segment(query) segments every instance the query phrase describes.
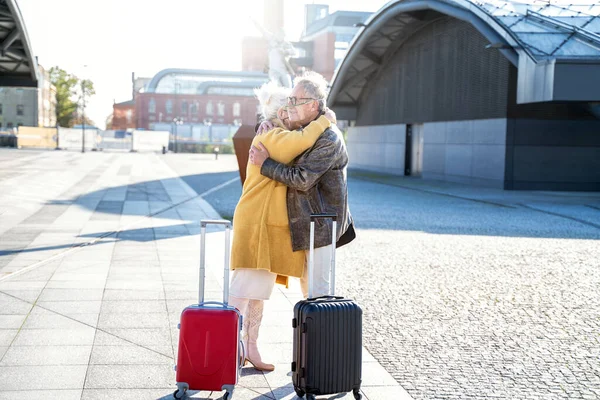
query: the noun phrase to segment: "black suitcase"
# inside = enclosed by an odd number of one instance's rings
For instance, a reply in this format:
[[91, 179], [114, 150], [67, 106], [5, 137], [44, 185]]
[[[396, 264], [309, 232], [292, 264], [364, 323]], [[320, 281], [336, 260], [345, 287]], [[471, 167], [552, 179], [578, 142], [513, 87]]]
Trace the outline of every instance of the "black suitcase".
[[363, 398], [360, 393], [362, 360], [362, 309], [352, 300], [333, 295], [335, 288], [335, 246], [332, 246], [331, 279], [331, 296], [312, 298], [312, 276], [314, 253], [314, 224], [317, 219], [328, 218], [332, 219], [332, 243], [336, 243], [336, 214], [316, 214], [311, 216], [309, 262], [308, 268], [309, 278], [309, 298], [298, 302], [294, 307], [293, 332], [293, 349], [292, 376], [295, 392], [300, 397], [306, 396], [307, 400], [313, 400], [316, 395], [334, 394], [352, 391], [356, 400]]

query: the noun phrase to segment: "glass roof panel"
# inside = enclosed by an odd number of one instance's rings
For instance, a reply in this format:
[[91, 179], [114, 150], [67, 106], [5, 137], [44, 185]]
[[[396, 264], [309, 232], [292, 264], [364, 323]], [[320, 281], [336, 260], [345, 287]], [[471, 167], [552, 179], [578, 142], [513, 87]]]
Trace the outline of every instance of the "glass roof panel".
[[[518, 33], [517, 35], [522, 41], [544, 53], [549, 54], [553, 52], [557, 48], [571, 35], [567, 33], [548, 33], [544, 34], [532, 33]], [[541, 53], [535, 52], [539, 55]]]
[[600, 34], [600, 17], [596, 17], [587, 25], [583, 28], [591, 32], [593, 32], [599, 34]]
[[[569, 27], [582, 27], [586, 30], [600, 34], [600, 3], [596, 3], [586, 0], [571, 0], [567, 1], [549, 0], [485, 0], [476, 2], [501, 24], [510, 29], [517, 37], [525, 48], [529, 48], [536, 57], [545, 58], [556, 50], [556, 56], [582, 56], [597, 57], [597, 44], [582, 40], [582, 36]], [[526, 17], [528, 9], [545, 17], [546, 22], [541, 22], [534, 16]], [[555, 50], [563, 45], [568, 44], [565, 49]], [[564, 42], [571, 37], [572, 41]], [[554, 24], [552, 20], [556, 20], [558, 24]]]
[[579, 57], [583, 56], [592, 57], [600, 57], [600, 47], [594, 49], [590, 44], [583, 41], [574, 37], [561, 47], [555, 54], [557, 56], [570, 56]]
[[588, 23], [592, 17], [586, 15], [586, 16], [564, 17], [555, 17], [554, 19], [566, 24], [578, 27], [580, 27]]
[[574, 11], [581, 12], [582, 14], [591, 15], [596, 15], [598, 12], [598, 8], [594, 13], [594, 8], [597, 8], [597, 6], [591, 5], [589, 4], [585, 5], [581, 4], [583, 5], [573, 5], [569, 7]]
[[516, 33], [524, 32], [525, 33], [529, 32], [530, 33], [553, 33], [557, 31], [550, 26], [534, 22], [533, 20], [523, 19], [516, 24], [510, 27], [511, 30]]
[[574, 10], [554, 5], [550, 5], [538, 11], [542, 14], [551, 17], [564, 17], [577, 16], [578, 12]]
[[498, 17], [494, 17], [508, 27], [510, 27], [518, 22], [523, 19], [523, 16], [502, 16]]

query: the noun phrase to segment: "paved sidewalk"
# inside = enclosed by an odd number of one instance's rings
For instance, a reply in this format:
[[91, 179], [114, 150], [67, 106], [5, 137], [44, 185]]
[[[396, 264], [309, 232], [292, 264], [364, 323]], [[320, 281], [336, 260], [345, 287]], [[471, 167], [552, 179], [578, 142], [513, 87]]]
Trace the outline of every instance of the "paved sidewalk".
[[[175, 387], [174, 364], [177, 350], [179, 314], [183, 308], [197, 300], [199, 253], [199, 219], [219, 217], [215, 211], [177, 176], [158, 156], [151, 154], [85, 154], [50, 152], [28, 157], [28, 164], [46, 166], [49, 172], [22, 171], [18, 186], [14, 178], [0, 179], [2, 207], [0, 233], [0, 399], [170, 399]], [[246, 367], [234, 394], [234, 399], [295, 399], [290, 376], [292, 306], [302, 296], [296, 283], [289, 289], [278, 287], [266, 307], [264, 325], [259, 343], [265, 360], [276, 363], [276, 371], [265, 374]], [[410, 399], [408, 395], [365, 349], [363, 369], [363, 394], [366, 399]], [[223, 231], [211, 230], [207, 238], [209, 253], [207, 281], [207, 299], [220, 299], [222, 287]], [[192, 398], [220, 398], [223, 393], [193, 392]], [[60, 169], [61, 163], [72, 163], [72, 168]], [[351, 395], [322, 398], [351, 399]]]

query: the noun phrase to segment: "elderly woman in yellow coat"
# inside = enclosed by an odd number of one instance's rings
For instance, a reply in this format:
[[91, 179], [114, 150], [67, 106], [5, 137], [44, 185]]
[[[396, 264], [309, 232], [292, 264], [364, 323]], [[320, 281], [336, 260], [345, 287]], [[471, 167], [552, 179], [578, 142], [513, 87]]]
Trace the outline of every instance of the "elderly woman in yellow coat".
[[[303, 251], [293, 252], [288, 220], [286, 200], [286, 186], [261, 175], [259, 167], [248, 162], [245, 182], [242, 193], [233, 218], [233, 240], [231, 258], [231, 269], [234, 270], [231, 280], [229, 303], [239, 309], [244, 317], [244, 329], [243, 336], [246, 352], [246, 359], [258, 370], [274, 371], [274, 366], [262, 361], [257, 345], [258, 333], [262, 318], [264, 301], [269, 299], [275, 283], [287, 284], [287, 277], [302, 277], [306, 255]], [[302, 153], [312, 147], [317, 139], [330, 125], [335, 118], [331, 110], [301, 130], [291, 130], [285, 106], [290, 89], [280, 87], [273, 83], [269, 83], [256, 90], [262, 109], [263, 118], [275, 120], [277, 126], [270, 131], [253, 139], [252, 145], [257, 146], [260, 141], [268, 150], [272, 158], [283, 163], [289, 163]]]

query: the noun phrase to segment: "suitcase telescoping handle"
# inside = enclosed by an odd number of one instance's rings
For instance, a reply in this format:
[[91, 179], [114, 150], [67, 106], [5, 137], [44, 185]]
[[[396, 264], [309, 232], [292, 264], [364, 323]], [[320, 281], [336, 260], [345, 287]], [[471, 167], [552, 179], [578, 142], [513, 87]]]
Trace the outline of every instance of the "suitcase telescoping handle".
[[200, 262], [199, 293], [199, 304], [204, 303], [205, 289], [206, 252], [206, 225], [224, 225], [226, 229], [225, 234], [225, 245], [224, 268], [223, 295], [223, 304], [228, 305], [229, 289], [229, 268], [230, 246], [230, 238], [231, 222], [227, 220], [200, 220], [201, 230]]
[[335, 246], [337, 235], [337, 214], [329, 213], [323, 213], [319, 214], [312, 214], [310, 217], [310, 241], [308, 267], [308, 298], [312, 299], [314, 291], [313, 285], [314, 263], [314, 251], [315, 229], [315, 221], [321, 219], [332, 219], [332, 239], [331, 254], [330, 277], [330, 289], [331, 293], [330, 296], [322, 296], [327, 297], [334, 296], [335, 292], [335, 252], [336, 248]]

